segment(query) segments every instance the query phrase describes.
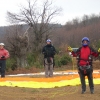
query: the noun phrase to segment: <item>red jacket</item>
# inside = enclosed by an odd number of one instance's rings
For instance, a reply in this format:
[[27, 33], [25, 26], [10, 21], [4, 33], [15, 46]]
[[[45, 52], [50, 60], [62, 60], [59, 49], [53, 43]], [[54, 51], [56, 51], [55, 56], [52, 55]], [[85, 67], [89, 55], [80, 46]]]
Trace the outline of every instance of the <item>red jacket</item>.
[[72, 55], [75, 57], [77, 57], [79, 55], [80, 56], [79, 59], [79, 65], [82, 66], [87, 65], [87, 63], [89, 60], [89, 56], [91, 55], [95, 57], [96, 57], [100, 54], [93, 49], [88, 46], [84, 47], [83, 45], [83, 47], [79, 48], [76, 52], [72, 51]]
[[[4, 49], [0, 49], [0, 55], [0, 60], [7, 60], [5, 59], [9, 58], [9, 56], [10, 56], [8, 51], [7, 50], [3, 48]], [[1, 58], [3, 55], [4, 57], [5, 58]]]

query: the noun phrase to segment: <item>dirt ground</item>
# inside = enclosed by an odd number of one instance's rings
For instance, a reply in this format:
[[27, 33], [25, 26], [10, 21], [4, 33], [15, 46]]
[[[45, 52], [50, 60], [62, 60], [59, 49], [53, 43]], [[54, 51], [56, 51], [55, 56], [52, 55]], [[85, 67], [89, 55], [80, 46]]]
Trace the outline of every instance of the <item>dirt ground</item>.
[[[87, 90], [85, 94], [81, 94], [81, 87], [80, 85], [78, 86], [70, 86], [60, 87], [50, 88], [46, 88], [42, 89], [42, 88], [37, 89], [33, 88], [26, 88], [12, 87], [0, 86], [0, 100], [100, 100], [100, 85], [95, 85], [95, 93], [93, 94], [91, 94], [89, 88], [87, 84]], [[14, 74], [27, 73], [31, 73], [43, 71], [43, 68], [42, 70], [34, 68], [30, 68], [32, 69], [18, 69], [15, 71], [10, 71], [5, 73], [8, 74]], [[70, 66], [71, 65], [64, 67], [57, 69], [59, 68], [55, 68], [55, 70], [62, 70], [73, 69], [72, 65]], [[100, 63], [100, 62], [94, 62], [94, 69], [100, 69], [99, 67]]]
[[58, 88], [57, 86], [57, 88], [47, 89], [40, 89], [26, 88], [10, 87], [0, 87], [0, 100], [100, 100], [100, 85], [95, 85], [95, 92], [94, 94], [90, 94], [90, 92], [88, 87], [87, 85], [87, 90], [85, 94], [81, 94], [81, 91], [80, 86], [67, 86]]

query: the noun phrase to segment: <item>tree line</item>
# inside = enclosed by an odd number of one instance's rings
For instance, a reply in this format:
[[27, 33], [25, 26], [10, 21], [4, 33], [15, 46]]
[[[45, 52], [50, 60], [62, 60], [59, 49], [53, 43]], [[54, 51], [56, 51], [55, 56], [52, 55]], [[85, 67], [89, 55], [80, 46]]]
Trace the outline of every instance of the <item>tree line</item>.
[[[100, 48], [100, 27], [99, 29], [100, 25], [100, 15], [96, 15], [92, 14], [93, 15], [84, 15], [81, 19], [81, 20], [77, 18], [72, 20], [73, 21], [66, 22], [66, 24], [61, 27], [63, 28], [59, 28], [54, 35], [55, 35], [55, 41], [57, 44], [58, 45], [64, 43], [62, 44], [67, 44], [73, 47], [77, 47], [81, 46], [81, 39], [86, 36], [87, 37], [91, 40], [90, 41], [91, 46], [94, 46], [96, 50], [99, 46]], [[56, 42], [57, 41], [59, 42]]]

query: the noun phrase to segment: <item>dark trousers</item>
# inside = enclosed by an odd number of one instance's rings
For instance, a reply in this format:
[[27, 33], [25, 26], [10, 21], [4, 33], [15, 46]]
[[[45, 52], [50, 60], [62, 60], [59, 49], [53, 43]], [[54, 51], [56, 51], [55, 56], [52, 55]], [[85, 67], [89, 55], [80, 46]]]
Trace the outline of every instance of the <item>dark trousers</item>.
[[5, 77], [6, 64], [6, 60], [0, 60], [0, 69], [1, 77]]
[[86, 88], [85, 76], [87, 76], [89, 84], [90, 89], [91, 90], [89, 91], [94, 90], [93, 77], [92, 73], [94, 72], [90, 69], [90, 71], [87, 71], [89, 72], [85, 74], [81, 71], [79, 71], [80, 81], [81, 81], [82, 89], [83, 90], [84, 90], [85, 92]]

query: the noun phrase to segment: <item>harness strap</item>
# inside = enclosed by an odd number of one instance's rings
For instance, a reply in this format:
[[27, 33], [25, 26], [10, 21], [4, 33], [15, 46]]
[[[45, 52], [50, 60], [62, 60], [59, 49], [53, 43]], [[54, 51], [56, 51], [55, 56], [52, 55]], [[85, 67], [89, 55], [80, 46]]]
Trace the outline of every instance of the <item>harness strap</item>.
[[90, 65], [86, 66], [87, 65], [83, 66], [79, 66], [79, 69], [83, 71], [84, 74], [86, 74], [88, 69], [92, 68], [91, 67]]
[[86, 66], [80, 66], [78, 67], [82, 70], [91, 68], [90, 67], [90, 65]]
[[[54, 63], [52, 62], [53, 63], [49, 62], [51, 63], [46, 63], [44, 59], [44, 64], [48, 65], [52, 65]], [[51, 57], [50, 58], [51, 60]], [[52, 57], [52, 59], [53, 59], [53, 58]], [[48, 61], [47, 60], [47, 62], [48, 62]]]

